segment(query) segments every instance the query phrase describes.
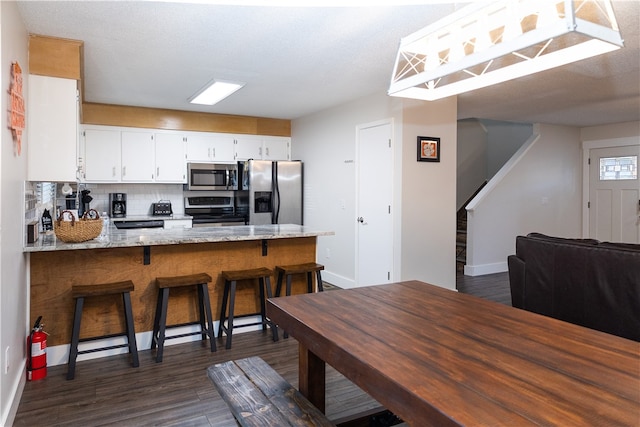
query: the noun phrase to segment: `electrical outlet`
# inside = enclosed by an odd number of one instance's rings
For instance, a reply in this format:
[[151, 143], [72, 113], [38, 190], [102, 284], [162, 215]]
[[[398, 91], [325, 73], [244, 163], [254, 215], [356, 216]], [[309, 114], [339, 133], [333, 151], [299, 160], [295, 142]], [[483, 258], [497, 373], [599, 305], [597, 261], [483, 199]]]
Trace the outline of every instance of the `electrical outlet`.
[[327, 259], [331, 257], [330, 249], [328, 248], [326, 248], [326, 254], [325, 256]]
[[5, 366], [4, 373], [7, 374], [8, 374], [10, 365], [9, 360], [9, 352], [10, 348], [8, 345], [5, 350]]

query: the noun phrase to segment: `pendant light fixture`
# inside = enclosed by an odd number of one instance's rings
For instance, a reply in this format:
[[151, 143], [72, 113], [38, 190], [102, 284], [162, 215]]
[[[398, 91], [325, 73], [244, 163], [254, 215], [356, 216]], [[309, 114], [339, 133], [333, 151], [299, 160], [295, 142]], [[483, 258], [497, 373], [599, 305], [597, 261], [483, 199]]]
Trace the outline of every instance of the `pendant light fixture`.
[[402, 39], [396, 58], [388, 95], [426, 100], [434, 100], [455, 95], [564, 65], [621, 48], [623, 44], [610, 0], [502, 0], [487, 2], [476, 2]]

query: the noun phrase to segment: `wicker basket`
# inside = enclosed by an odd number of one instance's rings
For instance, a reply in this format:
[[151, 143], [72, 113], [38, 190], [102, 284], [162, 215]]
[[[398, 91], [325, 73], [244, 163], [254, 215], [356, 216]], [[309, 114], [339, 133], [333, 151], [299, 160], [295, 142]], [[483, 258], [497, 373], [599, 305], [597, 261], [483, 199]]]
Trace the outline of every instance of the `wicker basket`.
[[[77, 243], [91, 240], [99, 236], [102, 230], [102, 220], [99, 216], [98, 212], [93, 209], [87, 212], [78, 221], [70, 210], [66, 210], [62, 212], [54, 224], [54, 230], [56, 237], [64, 242], [71, 243]], [[64, 221], [64, 215], [67, 213], [71, 216], [71, 221]]]

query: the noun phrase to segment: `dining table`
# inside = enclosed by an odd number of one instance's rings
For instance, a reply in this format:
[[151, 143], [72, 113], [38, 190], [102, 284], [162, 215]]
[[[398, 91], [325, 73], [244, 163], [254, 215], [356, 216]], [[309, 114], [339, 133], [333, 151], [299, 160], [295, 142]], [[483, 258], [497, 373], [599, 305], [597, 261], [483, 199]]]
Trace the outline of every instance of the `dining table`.
[[412, 280], [380, 285], [296, 295], [268, 299], [267, 316], [299, 343], [299, 391], [321, 410], [325, 411], [325, 376], [327, 363], [410, 426], [484, 425], [489, 426], [551, 425], [566, 426], [640, 426], [640, 343], [426, 283]]

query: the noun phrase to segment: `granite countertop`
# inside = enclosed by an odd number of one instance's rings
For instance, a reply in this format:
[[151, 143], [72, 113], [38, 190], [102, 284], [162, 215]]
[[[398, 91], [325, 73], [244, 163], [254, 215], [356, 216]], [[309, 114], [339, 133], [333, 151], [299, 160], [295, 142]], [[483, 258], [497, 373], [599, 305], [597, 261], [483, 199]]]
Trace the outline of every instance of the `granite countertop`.
[[169, 229], [155, 228], [119, 230], [111, 223], [106, 237], [101, 237], [81, 243], [66, 243], [57, 239], [53, 233], [45, 235], [41, 234], [36, 242], [27, 244], [23, 248], [23, 252], [34, 252], [110, 248], [144, 246], [236, 241], [307, 237], [326, 236], [333, 235], [335, 232], [321, 231], [309, 227], [290, 224], [274, 225], [247, 225], [216, 227], [178, 228]]

